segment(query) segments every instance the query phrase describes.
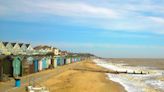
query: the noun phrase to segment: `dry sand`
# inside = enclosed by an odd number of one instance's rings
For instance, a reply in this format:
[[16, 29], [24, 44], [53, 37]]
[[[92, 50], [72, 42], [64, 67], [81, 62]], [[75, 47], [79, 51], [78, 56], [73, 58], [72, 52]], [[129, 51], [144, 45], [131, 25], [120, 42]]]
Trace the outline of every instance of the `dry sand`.
[[44, 82], [44, 86], [45, 84], [50, 90], [50, 92], [125, 92], [124, 88], [120, 85], [119, 84], [107, 79], [107, 77], [104, 73], [88, 71], [80, 70], [73, 70], [76, 69], [91, 69], [100, 70], [104, 70], [104, 68], [102, 68], [93, 63], [94, 62], [84, 61], [86, 62], [82, 62], [78, 63], [73, 67], [60, 74], [56, 76], [51, 77], [51, 78]]

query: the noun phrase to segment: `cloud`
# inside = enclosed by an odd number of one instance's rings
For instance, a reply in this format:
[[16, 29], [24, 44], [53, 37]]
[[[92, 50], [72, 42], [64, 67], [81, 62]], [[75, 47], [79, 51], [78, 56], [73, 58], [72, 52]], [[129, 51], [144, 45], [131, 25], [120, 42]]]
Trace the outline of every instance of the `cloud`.
[[117, 18], [118, 16], [118, 14], [113, 10], [109, 8], [100, 7], [89, 4], [78, 2], [72, 3], [67, 2], [51, 1], [41, 1], [37, 2], [30, 0], [26, 1], [22, 1], [18, 2], [20, 0], [17, 0], [18, 4], [20, 3], [24, 5], [17, 6], [15, 2], [14, 5], [9, 6], [11, 5], [6, 6], [6, 8], [10, 8], [10, 12], [9, 13], [17, 12], [22, 13], [29, 13], [33, 14], [42, 13], [55, 15], [76, 17], [86, 17], [105, 18], [103, 17], [108, 18]]
[[6, 14], [6, 7], [2, 6], [0, 6], [0, 16], [2, 16]]
[[155, 22], [159, 24], [164, 25], [164, 18], [160, 17], [149, 16], [151, 17], [147, 17], [149, 18]]
[[134, 32], [149, 32], [157, 34], [162, 34], [164, 33], [163, 29], [164, 29], [163, 25], [164, 21], [163, 17], [164, 11], [163, 2], [156, 2], [153, 0], [146, 0], [142, 1], [138, 0], [128, 0], [124, 1], [120, 0], [112, 0], [108, 1], [104, 0], [102, 1], [96, 0], [96, 2], [102, 2], [102, 4], [96, 4], [93, 2], [86, 0], [83, 1], [79, 0], [74, 1], [74, 0], [69, 2], [65, 0], [60, 1], [44, 0], [16, 0], [14, 1], [1, 1], [0, 6], [0, 12], [4, 12], [3, 15], [1, 13], [0, 16], [4, 19], [3, 17], [11, 18], [11, 17], [16, 20], [40, 20], [44, 19], [44, 17], [54, 16], [55, 17], [51, 17], [55, 19], [56, 16], [60, 16], [66, 18], [64, 19], [69, 19], [68, 24], [77, 25], [94, 28], [105, 29], [111, 31]]
[[44, 9], [49, 10], [49, 12], [57, 14], [64, 16], [71, 16], [76, 17], [74, 16], [83, 17], [93, 17], [98, 18], [96, 17], [104, 18], [102, 17], [111, 18], [117, 18], [118, 16], [116, 12], [111, 9], [107, 8], [99, 7], [87, 4], [81, 3], [66, 3], [56, 2], [58, 3], [54, 2], [56, 3], [50, 3], [42, 4], [38, 5], [40, 6], [40, 8]]

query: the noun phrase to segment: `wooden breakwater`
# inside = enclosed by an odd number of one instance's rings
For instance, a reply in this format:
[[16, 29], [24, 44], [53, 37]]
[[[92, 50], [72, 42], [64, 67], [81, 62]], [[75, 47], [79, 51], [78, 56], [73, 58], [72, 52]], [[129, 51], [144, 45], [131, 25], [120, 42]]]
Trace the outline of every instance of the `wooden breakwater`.
[[119, 71], [105, 70], [101, 70], [89, 69], [75, 68], [71, 70], [83, 71], [96, 72], [102, 73], [106, 73], [119, 74], [138, 74], [142, 75], [149, 74], [149, 71], [148, 73], [142, 72], [144, 71], [139, 72], [133, 71], [134, 72], [123, 71]]

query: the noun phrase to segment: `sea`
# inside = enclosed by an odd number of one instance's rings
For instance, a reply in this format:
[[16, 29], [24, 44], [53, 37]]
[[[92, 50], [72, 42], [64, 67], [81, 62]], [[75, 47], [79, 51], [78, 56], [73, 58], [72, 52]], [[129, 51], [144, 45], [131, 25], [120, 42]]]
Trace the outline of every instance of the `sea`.
[[[126, 71], [130, 73], [130, 74], [116, 74], [107, 73], [108, 79], [118, 83], [122, 85], [125, 89], [128, 92], [164, 92], [164, 59], [94, 59], [94, 62], [98, 65], [105, 68], [116, 71]], [[135, 71], [137, 73], [143, 72], [141, 73], [147, 73], [145, 74], [131, 74]]]

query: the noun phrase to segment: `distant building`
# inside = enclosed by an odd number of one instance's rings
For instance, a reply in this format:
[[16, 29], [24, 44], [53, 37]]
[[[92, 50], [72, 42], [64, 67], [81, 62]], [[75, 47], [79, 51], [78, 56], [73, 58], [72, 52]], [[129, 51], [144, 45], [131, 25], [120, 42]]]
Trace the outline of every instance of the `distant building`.
[[31, 51], [34, 50], [32, 46], [30, 44], [26, 44], [27, 50], [27, 51]]
[[34, 47], [34, 50], [38, 51], [42, 53], [45, 53], [52, 52], [52, 47], [44, 45], [42, 45]]
[[59, 49], [51, 46], [42, 45], [34, 47], [34, 49], [37, 53], [38, 51], [38, 54], [42, 54], [53, 53], [55, 55], [59, 55]]
[[0, 52], [3, 54], [8, 55], [13, 54], [14, 55], [23, 54], [27, 54], [28, 52], [33, 50], [32, 46], [30, 44], [18, 43], [4, 42], [0, 42]]
[[24, 52], [28, 51], [27, 50], [27, 48], [26, 44], [22, 43], [19, 44], [21, 50]]
[[3, 42], [0, 42], [0, 49], [2, 50], [6, 50], [6, 48]]
[[53, 48], [54, 55], [60, 55], [59, 50], [58, 48]]
[[8, 43], [6, 42], [0, 42], [0, 53], [3, 54], [10, 54], [7, 49], [6, 46]]
[[21, 50], [20, 44], [18, 43], [11, 43], [13, 47], [12, 53], [15, 55], [20, 54], [24, 51]]
[[61, 55], [66, 56], [68, 55], [68, 52], [66, 51], [61, 51]]
[[13, 46], [14, 44], [8, 42], [4, 42], [3, 41], [4, 45], [9, 52], [12, 52], [13, 48]]

